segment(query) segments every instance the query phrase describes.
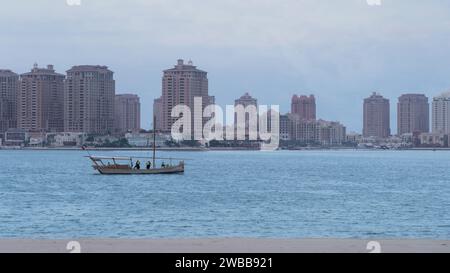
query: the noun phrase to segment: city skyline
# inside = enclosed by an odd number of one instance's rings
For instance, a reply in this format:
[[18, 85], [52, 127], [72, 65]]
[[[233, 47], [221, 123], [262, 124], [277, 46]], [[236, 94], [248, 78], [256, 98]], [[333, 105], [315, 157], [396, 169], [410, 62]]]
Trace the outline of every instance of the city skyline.
[[[153, 122], [153, 114], [154, 100], [159, 98], [158, 93], [155, 94], [155, 97], [148, 102], [144, 103], [139, 91], [133, 91], [132, 93], [137, 95], [140, 97], [141, 103], [144, 107], [142, 107], [142, 113], [141, 117], [142, 121], [141, 126], [144, 129], [151, 129]], [[391, 116], [390, 114], [391, 133], [395, 135], [398, 131], [398, 119], [396, 114], [392, 116], [392, 113], [397, 113], [398, 109], [397, 103], [391, 103], [390, 108]], [[283, 100], [280, 105], [281, 113], [290, 113], [292, 110], [292, 100], [284, 98], [279, 98]], [[430, 92], [417, 92], [413, 94], [425, 95], [426, 97], [433, 98], [437, 97], [444, 93], [448, 93], [445, 89], [429, 95]], [[321, 116], [321, 107], [322, 103], [327, 98], [320, 100], [316, 94], [312, 93], [311, 96], [313, 96], [315, 101], [318, 101], [316, 108], [317, 116]], [[399, 92], [392, 95], [394, 97], [387, 97], [390, 101], [397, 100], [401, 95], [409, 94], [412, 92], [407, 92], [403, 93]], [[237, 97], [224, 103], [225, 104], [217, 103], [220, 105], [232, 105], [235, 100], [241, 96], [244, 91], [242, 91]], [[26, 73], [17, 72], [5, 67], [0, 67], [4, 72], [9, 71], [18, 74], [19, 76]], [[259, 93], [251, 90], [246, 93], [250, 92], [257, 95], [255, 96], [258, 100], [267, 101], [256, 94]], [[361, 126], [361, 130], [350, 129], [349, 131], [363, 133], [363, 124], [360, 120]], [[116, 95], [124, 95], [131, 92], [121, 91], [116, 89]], [[302, 94], [302, 92], [292, 92], [289, 96], [294, 97], [298, 94]], [[345, 120], [340, 120], [331, 118], [330, 120], [340, 121], [347, 125], [349, 123]], [[362, 97], [361, 101], [363, 101], [367, 94], [374, 92], [369, 90]], [[129, 90], [131, 89], [126, 87], [121, 90]], [[216, 93], [213, 93], [214, 98], [218, 96]], [[307, 92], [300, 96], [306, 97]], [[376, 90], [376, 93], [384, 93]], [[162, 68], [159, 73], [164, 72]], [[361, 114], [363, 111], [363, 107], [361, 107]], [[431, 123], [431, 113], [430, 115], [430, 125]], [[149, 116], [146, 116], [150, 110]], [[115, 79], [117, 74], [115, 71]], [[121, 83], [116, 81], [119, 85]]]
[[[328, 120], [340, 120], [348, 126], [350, 131], [363, 131], [359, 116], [363, 105], [353, 106], [373, 91], [380, 92], [392, 100], [402, 93], [422, 93], [430, 98], [449, 89], [450, 53], [446, 48], [450, 41], [450, 29], [446, 27], [450, 18], [447, 11], [450, 4], [436, 1], [385, 1], [381, 7], [369, 7], [366, 1], [300, 1], [288, 0], [282, 5], [275, 1], [212, 1], [199, 5], [189, 0], [181, 4], [171, 1], [128, 1], [108, 0], [84, 1], [80, 7], [70, 7], [63, 1], [29, 1], [25, 6], [18, 1], [7, 1], [0, 12], [0, 22], [7, 25], [0, 40], [0, 51], [10, 53], [3, 56], [1, 66], [23, 74], [33, 62], [44, 64], [51, 63], [58, 68], [67, 68], [74, 64], [106, 64], [116, 72], [117, 90], [127, 90], [139, 95], [145, 108], [142, 122], [148, 129], [151, 125], [152, 102], [160, 93], [160, 71], [178, 57], [192, 60], [209, 72], [210, 89], [219, 105], [230, 104], [245, 91], [251, 92], [264, 104], [278, 104], [285, 113], [289, 108], [289, 97], [296, 93], [315, 94], [317, 101], [317, 115]], [[391, 116], [391, 127], [395, 130], [397, 121], [395, 116]], [[428, 17], [426, 25], [416, 18]], [[32, 41], [39, 54], [29, 48]], [[50, 16], [41, 17], [49, 10], [54, 10]], [[333, 111], [333, 105], [340, 105], [340, 111]], [[391, 112], [395, 113], [396, 105], [391, 104]]]
[[[290, 111], [282, 111], [285, 109], [281, 109], [280, 114], [289, 114], [294, 112], [294, 114], [300, 115], [301, 118], [315, 120], [316, 116], [320, 116], [316, 113], [316, 98], [314, 94], [309, 95], [299, 94], [301, 95], [293, 94], [290, 103]], [[399, 103], [388, 103], [389, 107], [388, 116], [390, 117], [389, 122], [389, 127], [390, 135], [397, 135], [401, 126], [399, 128], [399, 122], [396, 123], [397, 127], [393, 127], [391, 120], [394, 118], [398, 121], [400, 118], [401, 112], [399, 107], [402, 100], [417, 100], [423, 97], [428, 100], [426, 94], [419, 94], [405, 93], [398, 96]], [[54, 76], [66, 78], [66, 75], [57, 73], [53, 65], [49, 65], [45, 68], [40, 68], [36, 62], [30, 72], [19, 74], [7, 68], [1, 68], [2, 75], [4, 81], [8, 77], [14, 78], [15, 76], [25, 79], [34, 73], [38, 73], [35, 75]], [[163, 105], [163, 96], [155, 97], [150, 107], [144, 104], [144, 107], [139, 107], [139, 111], [143, 110], [139, 117], [140, 127], [143, 129], [151, 129], [153, 125], [153, 119], [150, 125], [144, 124], [140, 120], [147, 120], [142, 113], [149, 109], [152, 109], [152, 117], [157, 116], [157, 123], [160, 122], [160, 131], [163, 125], [162, 120], [163, 116], [158, 120], [159, 113], [155, 112], [155, 105], [157, 108], [156, 102], [160, 100], [161, 108]], [[162, 70], [163, 74], [163, 85], [162, 90], [165, 91], [164, 85], [166, 84], [164, 79], [167, 72], [176, 72], [178, 66], [184, 69], [192, 67], [196, 72], [196, 68], [191, 60], [185, 64], [183, 59], [178, 59], [177, 64], [174, 68], [170, 69]], [[428, 112], [428, 117], [421, 117], [421, 122], [423, 127], [421, 130], [417, 130], [414, 132], [427, 132], [432, 131], [429, 124], [432, 124], [433, 120], [432, 121], [433, 115], [430, 113], [431, 105], [427, 100], [428, 110], [420, 110]], [[108, 70], [109, 66], [99, 65], [77, 65], [79, 66], [74, 66], [66, 72], [70, 74], [71, 69], [106, 69], [116, 76], [115, 71]], [[215, 103], [215, 94], [208, 95], [208, 88], [209, 82], [206, 78], [206, 96], [203, 97], [203, 101], [209, 103]], [[125, 95], [133, 95], [138, 96], [140, 104], [142, 99], [136, 94], [130, 94], [130, 92], [116, 92], [115, 88], [116, 82], [113, 78], [114, 94], [118, 96]], [[20, 113], [17, 112], [18, 119], [17, 120], [17, 124], [18, 128], [30, 129], [26, 126], [20, 126]], [[110, 120], [111, 125], [109, 125], [111, 132], [117, 129], [114, 121]], [[431, 97], [434, 100], [449, 92], [445, 92]], [[345, 121], [334, 119], [329, 120], [340, 122], [347, 126]], [[17, 82], [19, 88], [17, 93], [19, 94], [21, 89], [21, 81]], [[364, 108], [362, 114], [362, 123], [364, 126]], [[242, 96], [240, 96], [234, 100], [234, 105], [236, 102]], [[206, 71], [198, 70], [200, 72], [208, 74]], [[3, 95], [6, 99], [6, 88]], [[364, 134], [364, 129], [359, 132], [358, 133]], [[249, 94], [249, 92], [245, 92], [244, 97]], [[391, 110], [393, 106], [395, 106], [395, 111]], [[372, 94], [380, 94], [377, 92], [372, 92]], [[348, 130], [348, 132], [356, 132], [353, 130]], [[57, 130], [45, 130], [48, 131], [59, 131]], [[259, 97], [255, 97], [256, 100], [259, 100]], [[48, 88], [52, 88], [50, 83]], [[79, 129], [71, 131], [80, 131]], [[57, 89], [57, 87], [53, 87], [53, 89]], [[55, 90], [47, 92], [55, 92]], [[33, 126], [29, 128], [33, 130]], [[394, 132], [393, 128], [397, 128]], [[13, 110], [17, 111], [19, 110], [15, 109]], [[429, 129], [427, 131], [427, 125]], [[320, 105], [320, 100], [318, 104]], [[18, 99], [20, 99], [19, 95]], [[390, 98], [388, 98], [389, 102]]]

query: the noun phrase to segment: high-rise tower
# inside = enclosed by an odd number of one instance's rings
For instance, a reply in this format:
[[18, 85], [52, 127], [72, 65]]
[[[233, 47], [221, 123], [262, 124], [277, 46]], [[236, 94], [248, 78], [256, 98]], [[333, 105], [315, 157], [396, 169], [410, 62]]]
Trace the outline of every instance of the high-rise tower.
[[65, 90], [64, 95], [65, 105], [64, 126], [66, 132], [81, 132], [100, 135], [111, 134], [114, 130], [114, 115], [115, 93], [115, 82], [113, 76], [114, 73], [105, 66], [98, 66], [84, 65], [82, 66], [75, 66], [67, 71], [67, 78], [65, 82]]

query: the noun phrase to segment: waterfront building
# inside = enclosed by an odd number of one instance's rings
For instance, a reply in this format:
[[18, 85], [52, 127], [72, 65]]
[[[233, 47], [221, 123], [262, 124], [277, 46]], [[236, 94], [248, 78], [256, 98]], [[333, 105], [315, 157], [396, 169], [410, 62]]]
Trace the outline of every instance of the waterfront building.
[[398, 137], [401, 138], [402, 143], [407, 144], [411, 144], [411, 146], [414, 146], [415, 144], [416, 136], [421, 135], [417, 133], [405, 133]]
[[439, 134], [450, 134], [450, 92], [441, 95], [433, 99], [432, 110], [432, 133]]
[[289, 117], [292, 123], [291, 132], [291, 139], [297, 142], [308, 144], [319, 144], [319, 136], [318, 123], [315, 121], [301, 119], [298, 115], [290, 114]]
[[17, 127], [17, 95], [19, 79], [19, 75], [9, 70], [0, 69], [0, 136], [9, 129]]
[[332, 145], [340, 145], [346, 141], [346, 127], [338, 122], [327, 121], [323, 120], [306, 120], [302, 119], [297, 115], [289, 114], [288, 116], [290, 120], [290, 140], [304, 144], [321, 145], [327, 146]]
[[284, 141], [288, 141], [291, 140], [291, 121], [288, 114], [284, 114], [286, 115], [280, 115], [280, 140]]
[[448, 134], [438, 133], [423, 133], [419, 135], [419, 138], [420, 146], [425, 147], [448, 147], [449, 145], [449, 136]]
[[390, 117], [389, 100], [383, 97], [379, 94], [374, 92], [370, 97], [364, 100], [363, 127], [363, 136], [365, 137], [388, 138], [390, 135]]
[[346, 135], [346, 142], [353, 143], [357, 143], [361, 142], [362, 136], [361, 134], [355, 132], [351, 132]]
[[[146, 148], [150, 148], [153, 147], [153, 137], [154, 137], [153, 133], [126, 133], [125, 137], [130, 145], [134, 147]], [[166, 146], [166, 142], [171, 140], [171, 136], [169, 134], [157, 133], [155, 137], [156, 148], [157, 147], [162, 147]]]
[[30, 72], [22, 74], [20, 78], [17, 99], [18, 128], [33, 132], [60, 132], [64, 130], [64, 125], [63, 121], [64, 113], [64, 82], [65, 76], [55, 72], [53, 65], [49, 65], [45, 68], [39, 68], [36, 63]]
[[46, 140], [49, 146], [54, 147], [81, 147], [84, 143], [87, 137], [88, 136], [84, 133], [60, 132], [62, 133], [48, 133], [46, 136]]
[[140, 100], [139, 96], [132, 94], [121, 94], [115, 96], [115, 129], [116, 133], [121, 134], [128, 132], [139, 132], [141, 128], [141, 120], [140, 122], [141, 114], [141, 108]]
[[102, 135], [111, 134], [114, 130], [115, 82], [113, 76], [114, 73], [105, 66], [99, 66], [84, 65], [71, 67], [67, 72], [67, 78], [65, 82], [64, 97], [65, 105], [64, 126], [66, 132], [83, 132], [89, 134]]
[[173, 108], [178, 105], [187, 105], [191, 110], [191, 114], [192, 130], [196, 132], [202, 132], [203, 128], [203, 123], [207, 121], [203, 119], [194, 123], [194, 98], [198, 97], [202, 99], [202, 114], [205, 107], [215, 100], [208, 94], [208, 83], [207, 72], [200, 70], [190, 61], [185, 65], [184, 60], [180, 59], [174, 67], [170, 69], [164, 70], [163, 74], [162, 83], [162, 122], [161, 127], [163, 131], [170, 132], [173, 124], [178, 118], [173, 118], [171, 115]]
[[292, 97], [291, 108], [291, 114], [299, 116], [300, 119], [309, 120], [316, 120], [316, 103], [314, 95], [307, 96], [303, 95], [299, 96], [295, 95]]
[[4, 134], [4, 140], [2, 145], [7, 146], [22, 146], [27, 142], [29, 138], [28, 134], [26, 130], [15, 128], [11, 128], [13, 129], [8, 129]]
[[245, 110], [250, 108], [247, 107], [254, 107], [256, 111], [256, 115], [252, 116], [251, 116], [249, 112], [245, 111], [244, 124], [240, 124], [238, 120], [238, 115], [236, 112], [234, 115], [235, 134], [237, 137], [237, 130], [242, 129], [246, 130], [245, 131], [245, 138], [249, 140], [250, 132], [250, 122], [252, 122], [256, 125], [255, 129], [258, 130], [258, 103], [256, 98], [254, 98], [247, 92], [239, 98], [235, 100], [235, 107], [240, 106], [242, 106]]
[[319, 135], [319, 140], [321, 144], [327, 146], [340, 145], [344, 142], [346, 141], [346, 127], [341, 124], [338, 122], [320, 120], [318, 121], [320, 130]]
[[405, 94], [399, 97], [397, 109], [397, 123], [398, 127], [397, 134], [400, 135], [414, 133], [429, 133], [429, 119], [430, 121], [429, 113], [430, 112], [428, 99], [425, 95], [421, 94]]
[[32, 131], [28, 133], [28, 141], [26, 146], [29, 147], [43, 147], [46, 143], [46, 133], [45, 133], [41, 131]]

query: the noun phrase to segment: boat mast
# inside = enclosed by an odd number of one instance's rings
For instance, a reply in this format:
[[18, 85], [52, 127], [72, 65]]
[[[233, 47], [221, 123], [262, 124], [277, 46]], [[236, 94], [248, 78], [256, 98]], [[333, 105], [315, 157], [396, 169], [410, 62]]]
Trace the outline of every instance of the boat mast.
[[156, 116], [154, 116], [153, 119], [153, 168], [156, 168], [156, 163], [155, 159], [156, 155]]

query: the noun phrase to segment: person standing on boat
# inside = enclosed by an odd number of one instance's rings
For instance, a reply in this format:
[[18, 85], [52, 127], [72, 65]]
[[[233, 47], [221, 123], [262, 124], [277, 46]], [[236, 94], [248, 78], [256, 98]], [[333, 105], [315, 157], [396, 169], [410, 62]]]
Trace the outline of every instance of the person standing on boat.
[[149, 171], [151, 167], [151, 163], [149, 160], [146, 164], [147, 171], [148, 169]]
[[140, 162], [138, 159], [136, 162], [135, 169], [140, 170]]

